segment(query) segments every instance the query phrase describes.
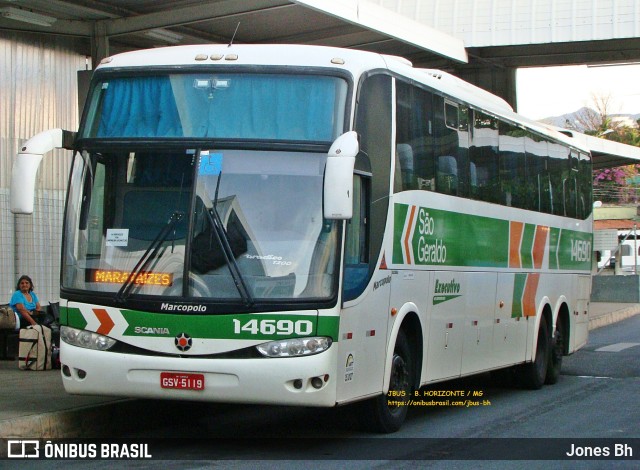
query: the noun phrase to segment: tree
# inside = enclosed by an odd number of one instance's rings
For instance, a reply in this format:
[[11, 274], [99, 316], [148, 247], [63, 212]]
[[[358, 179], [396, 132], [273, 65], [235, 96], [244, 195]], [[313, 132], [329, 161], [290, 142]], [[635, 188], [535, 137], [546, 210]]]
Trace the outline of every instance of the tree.
[[[585, 108], [575, 116], [578, 125], [582, 127], [585, 134], [599, 137], [604, 139], [640, 147], [640, 118], [636, 123], [635, 127], [624, 126], [621, 122], [613, 120], [610, 110], [612, 105], [611, 95], [592, 95], [593, 108]], [[594, 171], [594, 195], [604, 202], [628, 204], [637, 202], [638, 183], [637, 183], [640, 172], [640, 165], [635, 164]]]
[[588, 107], [582, 108], [579, 112], [575, 114], [574, 118], [576, 122], [576, 127], [586, 134], [598, 136], [609, 135], [612, 131], [617, 132], [622, 124], [613, 122], [611, 116], [611, 108], [613, 104], [613, 100], [611, 95], [601, 95], [591, 94], [592, 107]]

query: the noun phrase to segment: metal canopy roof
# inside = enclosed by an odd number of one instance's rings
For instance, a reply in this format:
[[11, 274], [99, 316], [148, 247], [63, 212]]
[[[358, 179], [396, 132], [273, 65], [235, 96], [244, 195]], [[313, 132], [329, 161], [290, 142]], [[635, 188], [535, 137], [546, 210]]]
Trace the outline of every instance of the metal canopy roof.
[[[405, 57], [416, 65], [450, 69], [468, 62], [467, 53], [461, 40], [365, 0], [0, 0], [0, 30], [24, 33], [42, 33], [52, 35], [79, 38], [75, 43], [79, 53], [92, 57], [95, 63], [104, 56], [131, 50], [178, 44], [228, 43], [232, 40], [237, 43], [289, 43], [322, 45], [358, 49]], [[575, 56], [576, 50], [565, 51], [561, 48], [574, 45], [540, 45], [523, 46], [470, 49], [473, 61], [499, 67], [567, 63]], [[640, 149], [596, 138], [585, 136], [585, 143], [592, 151], [594, 168], [602, 168], [640, 162]], [[539, 61], [540, 47], [547, 54], [560, 54], [551, 60]], [[636, 47], [640, 37], [625, 40]], [[592, 41], [593, 47], [600, 47], [608, 41]], [[576, 47], [591, 51], [584, 43], [576, 43]], [[589, 62], [583, 53], [581, 60]], [[618, 44], [615, 49], [626, 49]]]
[[581, 145], [591, 150], [593, 169], [601, 169], [640, 163], [640, 147], [637, 147], [607, 140], [603, 138], [588, 135], [574, 131], [564, 129], [554, 128], [564, 134], [573, 137]]
[[285, 43], [314, 44], [359, 49], [402, 56], [417, 62], [432, 61], [444, 58], [449, 61], [466, 62], [467, 57], [462, 40], [458, 39], [366, 1], [346, 0], [114, 0], [107, 1], [88, 0], [0, 0], [0, 29], [80, 37], [88, 39], [84, 53], [99, 60], [103, 56], [129, 50], [176, 44], [229, 43], [234, 36], [234, 43]]

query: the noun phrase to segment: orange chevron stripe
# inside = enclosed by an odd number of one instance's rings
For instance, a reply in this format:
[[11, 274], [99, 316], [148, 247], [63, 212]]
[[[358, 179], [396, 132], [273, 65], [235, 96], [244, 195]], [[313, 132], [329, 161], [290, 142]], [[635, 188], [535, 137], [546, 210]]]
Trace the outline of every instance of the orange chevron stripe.
[[93, 309], [94, 313], [100, 322], [101, 323], [99, 327], [96, 331], [98, 334], [107, 335], [111, 331], [115, 324], [105, 309]]
[[524, 317], [536, 316], [536, 304], [535, 299], [539, 282], [540, 274], [538, 273], [532, 273], [528, 274], [523, 295], [522, 305], [523, 313]]
[[404, 245], [406, 256], [406, 260], [408, 264], [412, 264], [410, 246], [410, 239], [412, 234], [413, 234], [412, 230], [414, 218], [415, 214], [416, 206], [411, 206], [411, 211], [409, 217], [409, 221], [406, 232], [404, 241]]
[[541, 269], [543, 261], [545, 249], [549, 231], [549, 227], [545, 226], [537, 226], [534, 237], [533, 250], [532, 256], [533, 258], [533, 264], [535, 269]]
[[512, 221], [510, 223], [510, 231], [509, 254], [509, 267], [514, 268], [521, 268], [520, 248], [523, 232], [524, 227], [524, 223], [520, 222]]

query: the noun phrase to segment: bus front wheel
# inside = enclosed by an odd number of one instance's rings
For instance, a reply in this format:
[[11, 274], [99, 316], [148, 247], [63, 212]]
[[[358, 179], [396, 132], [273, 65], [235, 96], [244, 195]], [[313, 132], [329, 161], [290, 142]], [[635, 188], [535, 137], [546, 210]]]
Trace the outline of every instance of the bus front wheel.
[[408, 402], [413, 392], [414, 370], [414, 359], [405, 333], [401, 329], [395, 344], [391, 367], [389, 389], [388, 393], [366, 401], [362, 416], [367, 429], [382, 433], [392, 433], [400, 429], [406, 417], [408, 410]]

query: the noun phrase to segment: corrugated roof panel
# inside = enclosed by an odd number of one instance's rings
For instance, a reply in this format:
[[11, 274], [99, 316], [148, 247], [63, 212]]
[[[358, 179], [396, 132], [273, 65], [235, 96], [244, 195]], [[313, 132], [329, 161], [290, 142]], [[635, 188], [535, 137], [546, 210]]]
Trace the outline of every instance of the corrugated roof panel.
[[640, 0], [477, 0], [434, 0], [408, 1], [370, 0], [391, 10], [463, 40], [466, 47], [500, 46], [504, 45], [596, 40], [637, 37], [640, 33]]

